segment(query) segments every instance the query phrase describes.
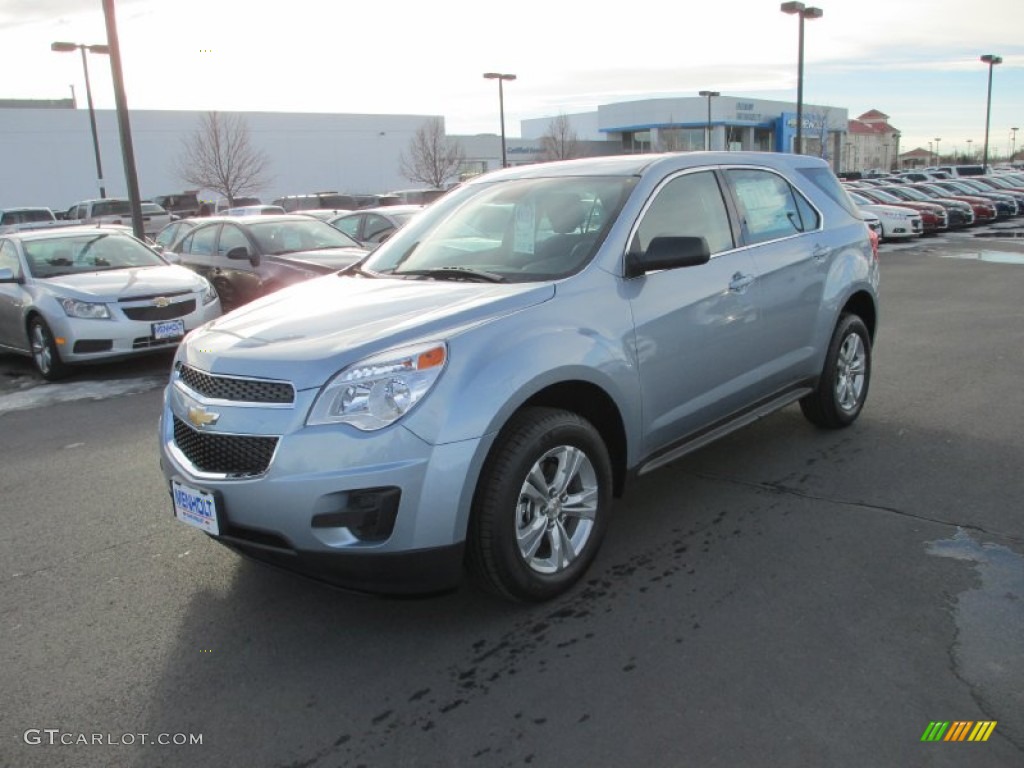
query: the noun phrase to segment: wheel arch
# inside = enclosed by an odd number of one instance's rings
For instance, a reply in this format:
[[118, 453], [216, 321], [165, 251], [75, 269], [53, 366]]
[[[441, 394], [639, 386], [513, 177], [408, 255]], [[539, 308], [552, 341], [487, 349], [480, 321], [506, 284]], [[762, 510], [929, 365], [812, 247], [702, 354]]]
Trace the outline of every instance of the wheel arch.
[[515, 414], [528, 407], [548, 407], [562, 409], [576, 414], [590, 422], [599, 433], [608, 450], [613, 472], [613, 492], [616, 497], [621, 496], [625, 485], [627, 460], [627, 438], [623, 417], [613, 398], [601, 387], [591, 382], [580, 380], [571, 380], [551, 384], [538, 391], [525, 400], [506, 420], [506, 425]]
[[872, 342], [874, 342], [877, 325], [877, 308], [873, 299], [867, 291], [861, 290], [851, 295], [844, 304], [840, 314], [854, 314], [861, 318], [869, 332]]

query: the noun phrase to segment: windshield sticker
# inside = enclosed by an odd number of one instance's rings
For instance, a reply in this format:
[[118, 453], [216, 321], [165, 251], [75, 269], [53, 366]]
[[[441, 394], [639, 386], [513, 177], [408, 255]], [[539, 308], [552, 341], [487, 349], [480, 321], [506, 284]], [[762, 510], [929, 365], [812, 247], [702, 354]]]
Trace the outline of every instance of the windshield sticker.
[[534, 254], [535, 250], [534, 230], [535, 210], [533, 203], [519, 204], [515, 209], [514, 234], [514, 253]]

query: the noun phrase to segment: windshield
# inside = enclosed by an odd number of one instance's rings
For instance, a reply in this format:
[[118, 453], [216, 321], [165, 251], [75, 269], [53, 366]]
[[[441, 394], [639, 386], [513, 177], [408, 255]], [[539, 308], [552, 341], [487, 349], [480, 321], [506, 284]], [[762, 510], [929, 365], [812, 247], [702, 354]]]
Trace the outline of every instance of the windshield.
[[109, 232], [91, 233], [22, 242], [29, 272], [35, 278], [46, 278], [81, 273], [141, 267], [162, 266], [167, 263], [154, 252], [133, 238], [122, 234]]
[[445, 204], [400, 230], [371, 256], [364, 269], [377, 273], [470, 279], [474, 273], [492, 280], [516, 282], [539, 281], [563, 277], [578, 271], [592, 258], [633, 187], [632, 177], [556, 177], [512, 180], [465, 188], [465, 194], [450, 196]]
[[301, 251], [318, 250], [342, 247], [360, 247], [357, 242], [325, 222], [311, 218], [302, 220], [272, 221], [249, 224], [249, 230], [263, 254], [278, 255]]

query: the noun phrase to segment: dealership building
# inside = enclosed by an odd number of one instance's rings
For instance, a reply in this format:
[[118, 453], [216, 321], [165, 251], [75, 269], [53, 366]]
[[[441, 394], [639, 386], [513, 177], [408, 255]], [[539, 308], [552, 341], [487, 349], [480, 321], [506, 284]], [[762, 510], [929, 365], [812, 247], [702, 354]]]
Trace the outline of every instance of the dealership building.
[[[263, 199], [327, 190], [356, 193], [379, 193], [419, 186], [402, 176], [400, 159], [419, 127], [436, 115], [340, 114], [243, 112], [252, 144], [269, 158], [267, 186], [257, 194]], [[651, 99], [602, 105], [592, 112], [566, 115], [579, 141], [579, 154], [591, 155], [703, 150], [709, 132], [711, 150], [791, 151], [795, 143], [796, 104], [735, 96]], [[5, 183], [0, 186], [0, 208], [37, 204], [62, 211], [78, 201], [100, 197], [88, 110], [79, 108], [69, 99], [47, 101], [0, 100], [0, 145], [3, 149]], [[202, 111], [131, 110], [131, 135], [142, 198], [182, 191], [186, 186], [175, 169], [185, 140], [198, 129]], [[803, 110], [803, 144], [805, 153], [826, 157], [838, 172], [847, 124], [846, 109], [806, 104]], [[128, 195], [115, 110], [95, 110], [97, 133], [106, 194], [111, 197]], [[507, 138], [506, 154], [510, 166], [544, 161], [543, 137], [557, 115], [521, 121], [521, 138]], [[459, 141], [465, 154], [464, 177], [501, 168], [501, 139], [495, 134], [451, 137]]]

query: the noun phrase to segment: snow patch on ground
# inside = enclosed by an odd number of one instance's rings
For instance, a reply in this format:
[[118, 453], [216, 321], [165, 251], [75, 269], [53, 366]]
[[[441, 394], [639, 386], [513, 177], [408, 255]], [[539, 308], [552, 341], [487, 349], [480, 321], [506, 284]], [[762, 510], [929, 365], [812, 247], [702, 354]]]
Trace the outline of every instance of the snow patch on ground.
[[167, 376], [151, 376], [141, 378], [107, 381], [91, 381], [43, 384], [26, 390], [0, 395], [0, 415], [9, 411], [26, 410], [67, 402], [82, 400], [100, 400], [124, 395], [137, 394], [163, 386], [167, 381]]

